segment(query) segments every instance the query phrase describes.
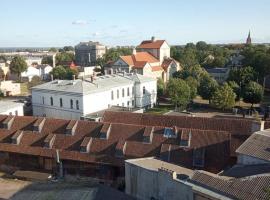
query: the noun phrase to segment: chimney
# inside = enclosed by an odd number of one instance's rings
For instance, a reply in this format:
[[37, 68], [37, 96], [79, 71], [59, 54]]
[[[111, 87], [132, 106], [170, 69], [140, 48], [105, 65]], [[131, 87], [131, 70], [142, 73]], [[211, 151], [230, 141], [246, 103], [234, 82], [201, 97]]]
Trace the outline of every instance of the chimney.
[[75, 75], [72, 75], [72, 78], [74, 82], [75, 80]]
[[153, 35], [151, 38], [152, 43], [153, 42], [155, 41], [155, 37]]
[[53, 74], [51, 74], [51, 81], [55, 80], [53, 78]]
[[137, 51], [136, 53], [136, 48], [133, 48], [133, 50], [132, 54], [135, 55], [136, 55]]

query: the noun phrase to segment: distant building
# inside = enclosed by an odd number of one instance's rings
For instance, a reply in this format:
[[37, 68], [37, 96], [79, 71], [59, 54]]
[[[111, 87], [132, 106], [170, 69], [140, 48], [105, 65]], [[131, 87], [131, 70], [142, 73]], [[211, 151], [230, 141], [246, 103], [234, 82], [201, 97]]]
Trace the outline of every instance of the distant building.
[[28, 81], [31, 81], [34, 76], [38, 76], [39, 77], [43, 80], [45, 80], [49, 79], [50, 75], [49, 73], [52, 71], [53, 67], [49, 65], [32, 65], [28, 67], [26, 71], [21, 73], [22, 80], [23, 79], [24, 79]]
[[214, 78], [218, 83], [222, 83], [226, 81], [229, 75], [230, 69], [228, 68], [210, 68], [206, 69], [206, 70], [212, 78]]
[[4, 94], [4, 96], [12, 96], [21, 94], [21, 90], [20, 83], [13, 83], [15, 82], [8, 80], [10, 81], [0, 81], [0, 89]]
[[124, 74], [120, 75], [109, 75], [97, 77], [93, 77], [89, 79], [79, 80], [57, 80], [40, 85], [32, 88], [32, 93], [33, 115], [36, 116], [43, 116], [67, 119], [80, 119], [80, 117], [114, 106], [118, 106], [134, 108], [134, 107], [139, 108], [153, 107], [156, 103], [157, 87], [157, 83], [156, 79], [143, 76], [139, 74]]
[[252, 44], [251, 35], [250, 34], [250, 30], [248, 36], [246, 40], [246, 44], [248, 45]]
[[96, 60], [97, 62], [97, 59], [103, 56], [106, 52], [106, 47], [98, 42], [94, 42], [90, 41], [88, 42], [82, 42], [75, 46], [75, 59], [76, 65], [84, 67], [97, 65]]
[[135, 50], [134, 48], [132, 55], [124, 56], [120, 56], [118, 60], [113, 64], [112, 68], [107, 70], [109, 74], [110, 73], [125, 72], [130, 72], [137, 71], [137, 73], [150, 77], [163, 79], [164, 82], [167, 82], [174, 72], [180, 70], [180, 65], [177, 61], [170, 57], [170, 47], [165, 40], [156, 40], [153, 36], [152, 39], [143, 41]]
[[0, 115], [8, 115], [23, 116], [24, 114], [24, 108], [23, 110], [24, 104], [22, 103], [20, 103], [8, 100], [1, 100], [0, 103]]

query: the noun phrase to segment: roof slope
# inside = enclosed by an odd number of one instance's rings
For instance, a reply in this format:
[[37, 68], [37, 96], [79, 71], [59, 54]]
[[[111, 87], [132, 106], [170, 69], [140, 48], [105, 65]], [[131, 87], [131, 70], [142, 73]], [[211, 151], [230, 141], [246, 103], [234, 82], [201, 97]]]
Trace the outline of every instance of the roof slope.
[[260, 159], [268, 161], [270, 161], [270, 130], [263, 130], [265, 131], [260, 131], [253, 134], [236, 150], [237, 153], [246, 155], [254, 157]]
[[165, 41], [166, 40], [154, 40], [156, 41], [148, 40], [144, 40], [146, 41], [142, 41], [141, 43], [137, 48], [151, 49], [155, 48], [153, 49], [157, 49], [161, 47]]
[[146, 52], [136, 52], [138, 53], [126, 56], [121, 56], [119, 57], [123, 60], [129, 65], [137, 66], [138, 65], [143, 65], [143, 63], [145, 64], [146, 62], [151, 63], [155, 63], [160, 61], [158, 60], [153, 56], [150, 53]]

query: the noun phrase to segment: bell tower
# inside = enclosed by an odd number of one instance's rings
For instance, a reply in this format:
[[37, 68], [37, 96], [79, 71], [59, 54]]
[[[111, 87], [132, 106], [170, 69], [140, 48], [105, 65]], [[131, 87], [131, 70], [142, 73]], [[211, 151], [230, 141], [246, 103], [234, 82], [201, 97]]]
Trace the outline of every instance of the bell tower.
[[246, 44], [248, 45], [252, 43], [250, 34], [250, 30], [248, 36], [246, 40]]

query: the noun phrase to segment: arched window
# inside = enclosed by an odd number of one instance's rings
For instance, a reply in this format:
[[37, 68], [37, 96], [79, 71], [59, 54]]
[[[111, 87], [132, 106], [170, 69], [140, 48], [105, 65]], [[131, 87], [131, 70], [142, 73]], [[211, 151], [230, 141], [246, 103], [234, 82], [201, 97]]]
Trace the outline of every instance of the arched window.
[[76, 100], [76, 109], [79, 110], [79, 102], [80, 101]]
[[50, 97], [50, 103], [52, 107], [53, 105], [53, 99], [54, 98]]
[[125, 91], [123, 87], [122, 92], [122, 97], [126, 96], [125, 95]]
[[60, 100], [60, 107], [63, 107], [63, 101], [61, 97]]
[[71, 98], [70, 103], [70, 108], [73, 109], [73, 100]]
[[146, 92], [145, 86], [143, 86], [143, 94], [147, 93]]
[[119, 90], [117, 90], [117, 100], [119, 97]]
[[128, 86], [127, 91], [127, 96], [130, 96], [130, 90]]
[[114, 100], [114, 94], [112, 90], [111, 93], [111, 100]]

